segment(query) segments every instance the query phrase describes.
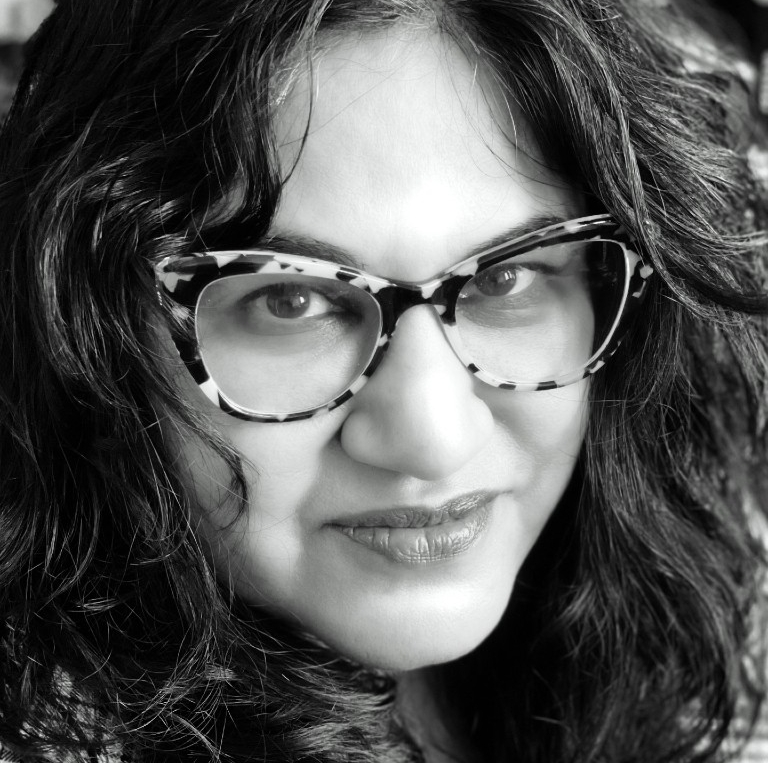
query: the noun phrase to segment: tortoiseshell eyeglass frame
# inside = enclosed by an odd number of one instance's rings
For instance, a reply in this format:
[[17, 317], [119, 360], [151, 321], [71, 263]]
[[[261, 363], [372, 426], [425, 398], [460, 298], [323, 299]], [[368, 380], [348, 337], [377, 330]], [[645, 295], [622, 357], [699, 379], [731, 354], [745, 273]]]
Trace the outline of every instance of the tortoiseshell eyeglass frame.
[[[258, 422], [282, 422], [311, 418], [340, 406], [361, 390], [383, 359], [399, 318], [406, 310], [418, 305], [432, 305], [439, 315], [446, 337], [457, 356], [468, 370], [485, 383], [498, 388], [525, 391], [546, 390], [570, 385], [598, 371], [619, 346], [633, 315], [644, 298], [653, 269], [635, 252], [625, 231], [608, 215], [597, 215], [571, 220], [544, 228], [485, 250], [462, 261], [427, 281], [412, 283], [382, 278], [351, 267], [313, 258], [256, 249], [202, 252], [198, 254], [167, 256], [154, 264], [158, 298], [168, 310], [172, 338], [187, 369], [204, 394], [224, 412], [240, 419]], [[381, 317], [380, 335], [367, 365], [345, 390], [323, 405], [303, 410], [281, 413], [249, 410], [226, 398], [209, 374], [201, 357], [195, 327], [195, 318], [198, 301], [205, 287], [223, 277], [252, 273], [273, 274], [301, 274], [343, 281], [368, 293], [378, 304]], [[531, 252], [543, 246], [593, 240], [611, 241], [620, 246], [625, 260], [623, 292], [620, 307], [605, 340], [584, 366], [559, 378], [535, 383], [500, 378], [476, 366], [464, 347], [455, 320], [456, 301], [461, 290], [470, 279], [503, 259]]]

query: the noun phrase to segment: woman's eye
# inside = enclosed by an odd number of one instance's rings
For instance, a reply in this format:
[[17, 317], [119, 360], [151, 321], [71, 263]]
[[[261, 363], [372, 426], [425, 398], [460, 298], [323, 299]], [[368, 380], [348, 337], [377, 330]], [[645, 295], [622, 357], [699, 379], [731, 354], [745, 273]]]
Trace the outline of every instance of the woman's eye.
[[536, 275], [534, 270], [520, 266], [506, 265], [498, 268], [492, 268], [479, 274], [475, 280], [476, 287], [481, 294], [494, 297], [514, 295], [527, 289], [533, 281]]
[[304, 318], [318, 317], [340, 310], [328, 298], [319, 292], [301, 284], [292, 283], [270, 285], [261, 289], [247, 300], [248, 309], [253, 312], [262, 315], [266, 313], [272, 317], [286, 320]]

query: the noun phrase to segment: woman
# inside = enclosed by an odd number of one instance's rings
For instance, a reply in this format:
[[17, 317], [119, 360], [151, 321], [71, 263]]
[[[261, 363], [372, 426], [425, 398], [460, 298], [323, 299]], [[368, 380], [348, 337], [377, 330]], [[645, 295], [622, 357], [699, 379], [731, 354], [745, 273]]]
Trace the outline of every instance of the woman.
[[593, 761], [713, 761], [742, 743], [762, 695], [761, 588], [764, 575], [766, 314], [765, 269], [766, 189], [758, 176], [757, 130], [736, 52], [693, 27], [681, 9], [633, 2], [425, 2], [132, 0], [104, 5], [63, 0], [31, 45], [29, 64], [3, 135], [0, 210], [3, 228], [2, 535], [3, 686], [0, 737], [9, 754], [54, 760]]

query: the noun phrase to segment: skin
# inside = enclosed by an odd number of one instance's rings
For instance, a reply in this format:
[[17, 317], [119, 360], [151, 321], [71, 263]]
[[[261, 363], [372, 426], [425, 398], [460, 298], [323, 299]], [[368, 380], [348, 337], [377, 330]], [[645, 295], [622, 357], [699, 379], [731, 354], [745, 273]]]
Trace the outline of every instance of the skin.
[[[312, 419], [279, 424], [243, 422], [214, 409], [190, 379], [179, 379], [184, 391], [246, 459], [250, 493], [248, 509], [238, 519], [227, 497], [228, 473], [210, 452], [188, 441], [179, 445], [200, 513], [200, 530], [218, 572], [247, 600], [283, 613], [342, 653], [369, 665], [403, 671], [452, 660], [473, 649], [492, 631], [506, 608], [518, 570], [562, 495], [572, 473], [582, 441], [587, 413], [587, 381], [549, 392], [517, 393], [492, 388], [475, 379], [454, 355], [431, 308], [421, 306], [404, 313], [383, 363], [363, 390], [338, 409]], [[494, 113], [473, 68], [459, 52], [434, 36], [393, 34], [349, 40], [327, 50], [317, 64], [313, 83], [300, 78], [278, 107], [276, 129], [282, 167], [290, 172], [271, 232], [286, 237], [300, 235], [343, 248], [369, 272], [406, 280], [423, 280], [469, 255], [470, 250], [538, 214], [574, 218], [583, 213], [580, 199], [543, 166], [521, 117]], [[329, 526], [337, 518], [367, 510], [438, 505], [478, 489], [499, 492], [483, 534], [465, 553], [437, 563], [401, 565], [364, 548]], [[315, 95], [308, 137], [300, 153], [297, 147], [307, 122], [310, 89]], [[505, 135], [516, 135], [517, 148]]]

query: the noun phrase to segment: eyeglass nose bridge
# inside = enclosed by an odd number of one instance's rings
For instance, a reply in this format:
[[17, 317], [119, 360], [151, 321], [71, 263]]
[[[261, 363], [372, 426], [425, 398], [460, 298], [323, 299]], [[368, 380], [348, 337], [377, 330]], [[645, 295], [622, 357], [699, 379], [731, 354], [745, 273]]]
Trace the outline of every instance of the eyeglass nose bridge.
[[433, 307], [444, 327], [455, 322], [455, 308], [459, 292], [469, 278], [455, 276], [445, 281], [423, 285], [412, 285], [400, 284], [388, 286], [378, 292], [375, 297], [381, 311], [383, 333], [391, 338], [395, 331], [397, 324], [404, 313], [414, 307], [425, 305]]
[[468, 369], [473, 370], [473, 363], [466, 358], [457, 345], [457, 337], [454, 329], [456, 303], [460, 290], [471, 277], [454, 276], [446, 280], [422, 285], [394, 284], [388, 285], [373, 295], [381, 311], [381, 335], [375, 352], [368, 365], [362, 383], [372, 376], [380, 364], [396, 332], [399, 321], [406, 312], [415, 307], [424, 306], [431, 307], [438, 316], [446, 342], [462, 364]]

